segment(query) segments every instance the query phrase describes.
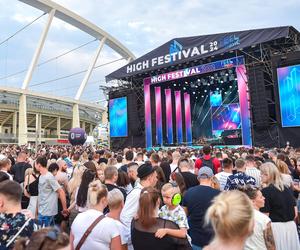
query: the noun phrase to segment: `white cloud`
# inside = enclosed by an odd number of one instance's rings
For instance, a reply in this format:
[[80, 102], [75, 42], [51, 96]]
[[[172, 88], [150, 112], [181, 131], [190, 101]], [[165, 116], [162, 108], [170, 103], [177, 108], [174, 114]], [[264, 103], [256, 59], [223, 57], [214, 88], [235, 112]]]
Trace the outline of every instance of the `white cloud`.
[[128, 22], [128, 27], [135, 29], [137, 29], [141, 27], [143, 24], [144, 26], [144, 22], [142, 21], [132, 21]]

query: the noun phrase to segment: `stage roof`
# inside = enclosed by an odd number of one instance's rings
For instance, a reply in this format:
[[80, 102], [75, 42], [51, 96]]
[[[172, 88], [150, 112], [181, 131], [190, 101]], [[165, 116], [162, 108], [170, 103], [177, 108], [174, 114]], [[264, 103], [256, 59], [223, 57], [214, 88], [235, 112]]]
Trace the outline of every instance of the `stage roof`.
[[116, 79], [125, 79], [132, 76], [161, 68], [164, 68], [193, 60], [197, 60], [224, 53], [268, 42], [282, 38], [288, 38], [291, 32], [299, 33], [293, 26], [284, 26], [282, 27], [277, 27], [234, 32], [206, 35], [189, 37], [175, 38], [167, 42], [159, 47], [144, 55], [106, 76], [106, 80], [108, 81]]

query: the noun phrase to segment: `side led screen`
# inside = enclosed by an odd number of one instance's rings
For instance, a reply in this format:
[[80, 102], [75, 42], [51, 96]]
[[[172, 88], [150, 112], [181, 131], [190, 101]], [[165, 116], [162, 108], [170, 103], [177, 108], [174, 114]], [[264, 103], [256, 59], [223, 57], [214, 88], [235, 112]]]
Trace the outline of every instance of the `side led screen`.
[[279, 92], [280, 108], [282, 127], [293, 127], [300, 126], [300, 65], [292, 65], [294, 66], [283, 67], [277, 69], [278, 82]]
[[118, 98], [109, 100], [109, 112], [110, 132], [110, 137], [124, 137], [128, 136], [128, 128], [127, 107], [127, 97], [120, 97], [122, 98]]
[[217, 107], [212, 107], [212, 130], [229, 130], [238, 129], [241, 127], [240, 108], [239, 104], [238, 103], [234, 103], [232, 104], [224, 105]]

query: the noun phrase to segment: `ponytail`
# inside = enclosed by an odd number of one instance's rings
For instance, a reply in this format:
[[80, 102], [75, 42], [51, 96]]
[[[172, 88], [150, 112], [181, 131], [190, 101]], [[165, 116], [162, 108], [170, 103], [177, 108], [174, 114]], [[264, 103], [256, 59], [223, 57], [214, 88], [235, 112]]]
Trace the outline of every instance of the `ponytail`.
[[160, 196], [159, 192], [154, 188], [150, 187], [146, 188], [144, 188], [141, 192], [139, 203], [138, 217], [139, 221], [144, 228], [148, 228], [155, 224], [156, 220], [154, 216], [155, 208], [156, 210], [158, 199], [159, 201]]

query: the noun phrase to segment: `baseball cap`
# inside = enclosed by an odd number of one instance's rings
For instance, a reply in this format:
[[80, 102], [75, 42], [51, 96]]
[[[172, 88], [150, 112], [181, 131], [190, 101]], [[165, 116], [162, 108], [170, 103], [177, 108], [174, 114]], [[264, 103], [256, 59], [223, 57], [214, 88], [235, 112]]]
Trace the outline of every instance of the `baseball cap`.
[[214, 175], [213, 172], [211, 168], [206, 166], [204, 166], [200, 168], [198, 174], [198, 178], [210, 178]]

